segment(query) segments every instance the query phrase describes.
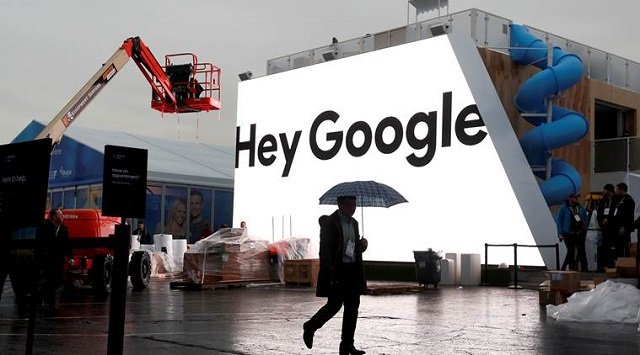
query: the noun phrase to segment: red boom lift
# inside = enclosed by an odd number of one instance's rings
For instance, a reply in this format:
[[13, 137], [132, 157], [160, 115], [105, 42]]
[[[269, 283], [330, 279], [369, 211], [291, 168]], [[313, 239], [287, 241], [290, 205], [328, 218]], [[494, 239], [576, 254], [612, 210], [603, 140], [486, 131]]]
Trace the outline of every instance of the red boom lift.
[[[199, 63], [197, 56], [191, 53], [183, 53], [166, 55], [164, 66], [160, 65], [150, 50], [139, 37], [133, 37], [124, 41], [122, 45], [48, 124], [35, 139], [51, 138], [54, 146], [59, 142], [68, 126], [72, 124], [80, 114], [97, 95], [126, 64], [132, 58], [152, 88], [151, 107], [163, 113], [183, 113], [218, 110], [221, 108], [220, 97], [220, 68], [210, 63]], [[108, 239], [105, 230], [118, 223], [118, 218], [102, 217], [99, 210], [67, 210], [65, 214], [74, 215], [76, 220], [68, 220], [71, 237], [76, 244], [84, 246], [74, 248], [74, 263], [68, 263], [65, 269], [66, 281], [75, 281], [90, 282], [97, 293], [106, 293], [110, 289], [111, 275], [111, 264], [110, 247], [98, 246], [106, 243], [97, 243]], [[28, 292], [32, 260], [32, 253], [19, 249], [14, 252], [14, 267], [11, 271], [11, 280], [17, 298]], [[131, 254], [129, 273], [134, 287], [143, 288], [149, 283], [150, 268], [149, 256], [139, 249]]]
[[62, 109], [39, 134], [35, 139], [52, 138], [54, 145], [58, 143], [66, 129], [109, 82], [126, 64], [131, 57], [140, 69], [152, 88], [151, 108], [164, 113], [184, 113], [217, 110], [221, 109], [220, 96], [220, 68], [210, 63], [201, 63], [195, 54], [185, 53], [166, 55], [164, 67], [160, 65], [150, 50], [139, 37], [133, 37], [124, 41], [122, 45], [69, 102]]

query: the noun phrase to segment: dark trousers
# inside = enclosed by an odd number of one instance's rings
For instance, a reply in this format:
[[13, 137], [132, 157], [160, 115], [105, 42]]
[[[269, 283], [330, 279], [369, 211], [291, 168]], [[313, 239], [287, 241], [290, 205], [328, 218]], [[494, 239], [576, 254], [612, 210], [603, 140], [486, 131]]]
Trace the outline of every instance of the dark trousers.
[[630, 235], [626, 235], [622, 236], [618, 237], [617, 253], [617, 257], [627, 257], [631, 254], [629, 253], [630, 245]]
[[561, 270], [566, 270], [568, 266], [570, 270], [575, 269], [575, 260], [576, 242], [574, 237], [567, 235], [563, 235], [563, 240], [565, 244], [567, 250], [565, 258], [562, 265]]
[[[578, 233], [580, 234], [564, 235], [563, 234], [563, 238], [567, 251], [561, 270], [566, 270], [567, 266], [568, 266], [570, 270], [577, 270], [577, 262], [580, 262], [580, 271], [587, 271], [588, 267], [585, 248], [585, 240], [586, 236], [585, 233]], [[577, 261], [576, 258], [576, 251], [577, 253]]]
[[605, 247], [601, 245], [600, 244], [597, 248], [597, 272], [604, 272], [604, 269], [606, 265], [606, 258], [607, 260], [606, 253], [607, 251]]
[[344, 311], [342, 323], [342, 330], [341, 339], [343, 344], [348, 345], [352, 345], [354, 341], [354, 336], [356, 328], [360, 298], [360, 294], [351, 294], [348, 293], [329, 296], [326, 304], [317, 311], [317, 312], [306, 324], [310, 329], [314, 331], [320, 328], [328, 321], [335, 316], [344, 304]]
[[0, 300], [2, 297], [2, 295], [7, 276], [9, 272], [9, 268], [8, 261], [7, 262], [3, 261], [0, 261]]
[[617, 259], [618, 249], [617, 245], [615, 242], [615, 235], [611, 235], [607, 234], [609, 235], [604, 235], [603, 242], [603, 255], [604, 263], [605, 267], [610, 268], [615, 268], [615, 260]]

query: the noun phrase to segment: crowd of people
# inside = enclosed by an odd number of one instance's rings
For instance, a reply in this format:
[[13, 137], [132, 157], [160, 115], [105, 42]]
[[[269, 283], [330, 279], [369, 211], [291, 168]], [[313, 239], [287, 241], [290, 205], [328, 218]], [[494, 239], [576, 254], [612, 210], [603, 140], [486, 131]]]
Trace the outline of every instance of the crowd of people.
[[570, 193], [566, 202], [558, 211], [556, 218], [559, 239], [566, 245], [567, 253], [562, 266], [562, 271], [567, 269], [585, 271], [589, 271], [585, 247], [586, 237], [588, 228], [591, 220], [597, 234], [597, 260], [596, 271], [603, 272], [605, 268], [614, 268], [617, 258], [630, 256], [631, 233], [638, 228], [638, 224], [634, 217], [635, 201], [628, 193], [628, 185], [622, 182], [616, 185], [610, 184], [604, 185], [600, 200], [592, 199], [590, 204], [585, 209], [580, 203], [580, 193]]

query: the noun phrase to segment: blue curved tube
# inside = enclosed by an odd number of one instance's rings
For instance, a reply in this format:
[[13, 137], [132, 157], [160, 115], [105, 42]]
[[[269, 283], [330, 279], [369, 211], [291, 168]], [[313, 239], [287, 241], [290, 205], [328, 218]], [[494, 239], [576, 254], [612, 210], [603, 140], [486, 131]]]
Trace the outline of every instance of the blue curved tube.
[[[520, 112], [537, 113], [546, 113], [547, 109], [545, 99], [571, 87], [580, 80], [584, 73], [584, 67], [580, 58], [557, 47], [553, 47], [553, 65], [547, 68], [547, 45], [540, 39], [529, 33], [525, 27], [518, 25], [511, 25], [511, 48], [510, 53], [512, 60], [520, 64], [537, 66], [542, 70], [523, 83], [514, 98], [514, 104]], [[588, 122], [584, 116], [574, 111], [552, 105], [552, 122], [547, 124], [547, 117], [533, 116], [524, 116], [534, 127], [521, 138], [521, 144], [524, 153], [530, 165], [545, 165], [551, 150], [567, 145], [580, 140], [588, 133]], [[564, 202], [570, 193], [579, 191], [582, 184], [582, 179], [578, 171], [565, 161], [553, 159], [552, 164], [550, 178], [539, 185], [548, 205], [556, 205]]]
[[552, 159], [552, 169], [553, 173], [551, 178], [543, 182], [540, 186], [543, 195], [550, 206], [562, 204], [566, 201], [569, 194], [578, 192], [582, 184], [582, 179], [580, 173], [572, 166], [564, 160], [556, 159]]
[[514, 103], [517, 109], [521, 112], [543, 112], [545, 105], [545, 98], [559, 93], [564, 90], [568, 89], [581, 79], [584, 73], [584, 68], [580, 59], [574, 55], [565, 55], [556, 61], [557, 65], [545, 69], [537, 73], [525, 82], [521, 86], [514, 99]]
[[556, 149], [580, 140], [588, 133], [588, 124], [586, 120], [582, 115], [570, 110], [564, 110], [565, 112], [559, 116], [553, 115], [553, 122], [547, 124], [543, 123], [524, 134], [520, 141], [521, 145], [530, 165], [544, 165], [549, 151]]

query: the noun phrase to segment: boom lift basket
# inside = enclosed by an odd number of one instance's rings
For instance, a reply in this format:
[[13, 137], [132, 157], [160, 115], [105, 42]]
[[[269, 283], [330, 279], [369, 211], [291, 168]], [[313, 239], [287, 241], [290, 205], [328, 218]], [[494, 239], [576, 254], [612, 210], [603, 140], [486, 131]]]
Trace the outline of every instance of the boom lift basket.
[[199, 63], [196, 55], [191, 53], [165, 55], [165, 65], [163, 69], [171, 82], [172, 92], [177, 102], [173, 103], [169, 98], [159, 81], [154, 77], [153, 84], [162, 95], [158, 97], [156, 90], [152, 91], [151, 107], [163, 113], [181, 113], [220, 110], [221, 106], [220, 97], [220, 68], [210, 63]]

